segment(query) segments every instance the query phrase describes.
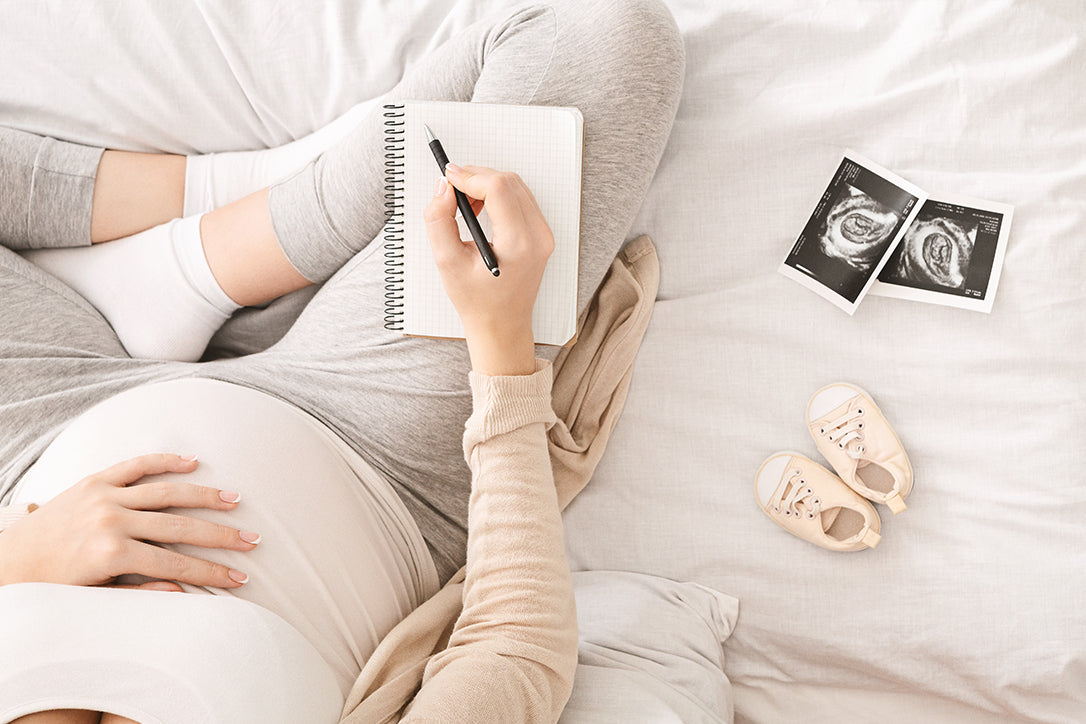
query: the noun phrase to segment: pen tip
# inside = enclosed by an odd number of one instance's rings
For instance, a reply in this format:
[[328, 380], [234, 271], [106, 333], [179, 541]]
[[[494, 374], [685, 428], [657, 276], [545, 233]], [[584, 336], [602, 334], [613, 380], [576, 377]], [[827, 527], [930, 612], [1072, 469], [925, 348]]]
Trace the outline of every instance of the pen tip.
[[500, 270], [496, 268], [491, 270], [494, 277], [496, 277], [500, 276]]
[[429, 142], [434, 142], [435, 138], [432, 132], [427, 125], [424, 124], [424, 127], [428, 141]]

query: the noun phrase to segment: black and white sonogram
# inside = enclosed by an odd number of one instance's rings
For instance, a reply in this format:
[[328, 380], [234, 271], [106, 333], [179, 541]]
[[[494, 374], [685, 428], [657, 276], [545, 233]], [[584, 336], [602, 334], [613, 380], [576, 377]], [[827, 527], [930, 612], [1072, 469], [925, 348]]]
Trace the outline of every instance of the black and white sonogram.
[[850, 152], [845, 156], [788, 256], [779, 268], [781, 273], [807, 287], [852, 314], [884, 265], [926, 196], [922, 190], [872, 162]]
[[906, 232], [905, 236], [883, 271], [882, 280], [915, 285], [933, 285], [942, 288], [960, 290], [964, 289], [977, 233], [976, 225], [943, 216], [924, 218], [923, 210]]
[[1004, 204], [964, 198], [950, 199], [944, 198], [927, 200], [907, 230], [901, 244], [895, 249], [871, 291], [874, 295], [900, 297], [985, 311], [990, 311], [1008, 236], [1012, 209]]
[[901, 217], [886, 205], [850, 185], [846, 185], [825, 217], [819, 240], [822, 253], [828, 258], [837, 259], [860, 272], [868, 271], [879, 262], [891, 240], [891, 236]]

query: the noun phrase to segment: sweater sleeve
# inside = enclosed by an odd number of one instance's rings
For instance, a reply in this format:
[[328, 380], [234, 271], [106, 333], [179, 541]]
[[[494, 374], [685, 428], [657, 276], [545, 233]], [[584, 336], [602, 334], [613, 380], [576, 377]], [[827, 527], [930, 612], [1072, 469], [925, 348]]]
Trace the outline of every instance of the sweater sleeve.
[[467, 422], [464, 437], [465, 455], [473, 475], [469, 512], [467, 560], [462, 612], [453, 629], [447, 648], [430, 659], [422, 684], [403, 722], [556, 722], [570, 694], [577, 657], [577, 627], [570, 571], [565, 555], [562, 526], [549, 455], [546, 432], [556, 419], [551, 407], [551, 364], [539, 359], [533, 375], [496, 377], [471, 372], [474, 412]]

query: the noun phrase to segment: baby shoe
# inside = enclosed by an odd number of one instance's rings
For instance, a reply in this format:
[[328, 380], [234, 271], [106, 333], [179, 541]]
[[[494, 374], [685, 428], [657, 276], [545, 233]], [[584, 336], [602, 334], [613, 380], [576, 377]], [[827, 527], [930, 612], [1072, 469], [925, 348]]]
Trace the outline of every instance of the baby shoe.
[[859, 388], [849, 384], [835, 383], [822, 388], [811, 398], [807, 410], [808, 425], [818, 449], [848, 486], [864, 497], [887, 505], [895, 515], [906, 509], [904, 499], [912, 489], [912, 469], [901, 443], [881, 412], [869, 395]]
[[880, 539], [880, 520], [873, 506], [848, 487], [830, 471], [798, 453], [780, 452], [769, 457], [761, 466], [756, 476], [756, 496], [763, 510], [782, 527], [801, 538], [827, 549], [837, 551], [853, 551], [876, 546]]

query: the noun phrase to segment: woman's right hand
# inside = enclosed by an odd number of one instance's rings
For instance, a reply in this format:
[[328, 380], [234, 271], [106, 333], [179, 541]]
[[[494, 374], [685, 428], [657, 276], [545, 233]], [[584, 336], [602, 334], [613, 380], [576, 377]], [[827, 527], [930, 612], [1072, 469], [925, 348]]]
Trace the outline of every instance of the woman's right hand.
[[[188, 516], [153, 511], [172, 507], [232, 510], [237, 506], [237, 494], [178, 481], [156, 481], [130, 486], [147, 475], [192, 472], [197, 466], [196, 458], [186, 459], [177, 455], [156, 453], [132, 458], [83, 479], [0, 533], [0, 584], [23, 582], [46, 582], [76, 585], [104, 585], [125, 574], [139, 574], [164, 581], [178, 581], [200, 586], [236, 588], [248, 579], [244, 574], [215, 563], [162, 548], [150, 543], [179, 543], [241, 551], [253, 550], [257, 543], [245, 541], [241, 535], [258, 540], [257, 536]], [[181, 590], [176, 584], [151, 584], [142, 587]]]
[[[473, 368], [490, 375], [529, 374], [535, 371], [532, 312], [547, 261], [554, 249], [553, 235], [532, 193], [518, 175], [477, 166], [459, 167], [450, 164], [446, 169], [447, 182], [439, 180], [435, 195], [424, 212], [429, 240], [444, 288], [462, 320]], [[494, 277], [485, 266], [473, 241], [461, 239], [456, 221], [457, 204], [449, 183], [474, 200], [473, 207], [477, 212], [485, 207], [489, 213], [493, 231], [492, 247], [500, 267], [500, 276]]]

